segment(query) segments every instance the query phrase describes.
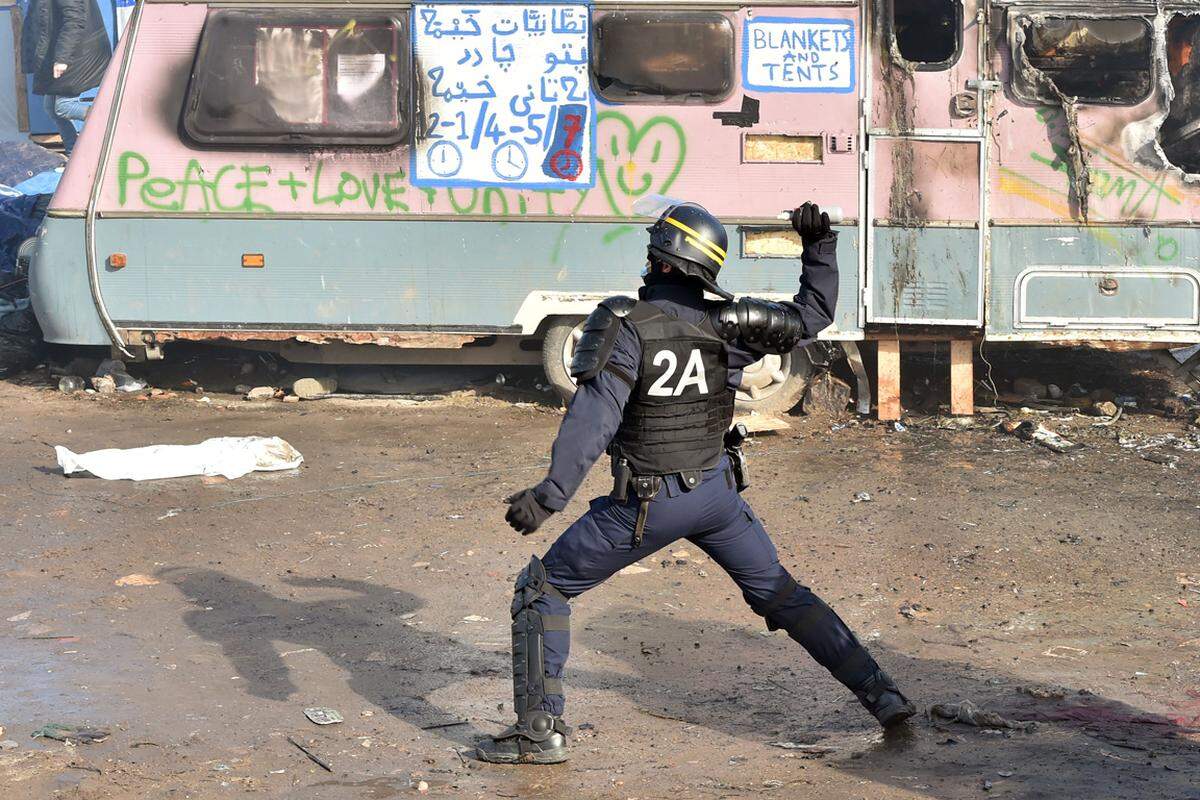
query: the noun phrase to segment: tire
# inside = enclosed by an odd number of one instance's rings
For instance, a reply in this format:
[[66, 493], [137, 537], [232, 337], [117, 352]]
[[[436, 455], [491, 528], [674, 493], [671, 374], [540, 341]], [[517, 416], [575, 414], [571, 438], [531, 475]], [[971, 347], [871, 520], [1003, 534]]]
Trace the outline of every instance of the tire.
[[575, 342], [581, 333], [585, 318], [560, 317], [553, 320], [546, 330], [542, 345], [542, 363], [547, 380], [558, 393], [565, 403], [569, 403], [576, 390], [576, 384], [569, 372], [569, 366]]
[[[769, 355], [745, 370], [742, 387], [737, 393], [736, 408], [739, 413], [755, 413], [767, 416], [775, 416], [788, 412], [800, 402], [812, 377], [813, 366], [805, 350], [797, 350], [782, 356]], [[584, 318], [557, 318], [547, 327], [542, 346], [542, 362], [546, 378], [564, 400], [568, 404], [577, 386], [569, 373], [569, 365], [575, 342], [582, 330]]]

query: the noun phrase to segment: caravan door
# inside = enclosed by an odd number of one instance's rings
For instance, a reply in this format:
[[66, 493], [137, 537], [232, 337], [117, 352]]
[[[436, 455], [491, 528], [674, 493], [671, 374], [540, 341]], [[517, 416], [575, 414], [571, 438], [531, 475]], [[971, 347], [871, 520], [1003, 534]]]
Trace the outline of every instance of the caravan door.
[[987, 85], [982, 82], [985, 46], [983, 0], [873, 0], [868, 9], [867, 160], [867, 209], [862, 227], [866, 248], [866, 322], [977, 327], [983, 324], [984, 292], [983, 272], [986, 168], [985, 147]]

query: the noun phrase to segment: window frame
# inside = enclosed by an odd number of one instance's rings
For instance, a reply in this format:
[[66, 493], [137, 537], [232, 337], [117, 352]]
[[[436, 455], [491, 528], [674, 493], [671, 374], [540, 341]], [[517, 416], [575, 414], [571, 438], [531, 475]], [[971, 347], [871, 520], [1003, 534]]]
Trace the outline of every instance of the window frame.
[[[590, 40], [589, 76], [594, 94], [600, 102], [611, 105], [646, 104], [681, 106], [706, 106], [720, 104], [734, 94], [738, 86], [738, 39], [736, 26], [730, 16], [720, 10], [661, 8], [594, 8], [592, 14]], [[671, 96], [652, 94], [618, 97], [611, 97], [597, 82], [598, 53], [597, 40], [602, 21], [609, 16], [637, 17], [659, 17], [670, 16], [689, 19], [685, 21], [699, 22], [719, 20], [729, 34], [728, 60], [729, 69], [725, 88], [720, 95], [699, 95], [695, 93]]]
[[[1154, 25], [1149, 18], [1134, 11], [1128, 11], [1103, 14], [1088, 13], [1082, 17], [1080, 9], [1053, 8], [1036, 12], [1042, 17], [1059, 20], [1085, 19], [1090, 20], [1127, 20], [1141, 22], [1150, 44], [1147, 66], [1149, 74], [1145, 93], [1134, 100], [1103, 98], [1079, 97], [1078, 102], [1083, 105], [1107, 107], [1134, 107], [1142, 104], [1154, 96], [1159, 78], [1158, 60], [1155, 53], [1154, 38]], [[1025, 51], [1028, 36], [1023, 36], [1018, 44], [1018, 34], [1023, 32], [1025, 22], [1033, 22], [1028, 10], [1010, 9], [1006, 19], [1011, 71], [1008, 86], [1014, 97], [1023, 102], [1036, 105], [1057, 105], [1060, 101], [1058, 97], [1043, 95], [1039, 88], [1024, 80], [1022, 75], [1025, 68], [1038, 71], [1052, 79], [1053, 77], [1031, 63]]]
[[964, 52], [964, 35], [965, 17], [964, 0], [951, 0], [955, 5], [957, 23], [955, 29], [955, 49], [948, 59], [937, 62], [927, 62], [913, 61], [905, 58], [901, 52], [895, 29], [895, 0], [887, 0], [887, 16], [885, 22], [889, 46], [894, 53], [898, 55], [903, 63], [911, 66], [917, 72], [942, 72], [950, 70], [960, 62]]
[[[278, 150], [289, 150], [336, 147], [394, 148], [410, 141], [420, 112], [416, 91], [417, 84], [412, 44], [412, 22], [410, 12], [357, 6], [295, 8], [212, 7], [208, 10], [189, 74], [178, 125], [180, 136], [186, 143], [200, 148]], [[242, 16], [252, 19], [256, 27], [281, 28], [288, 27], [341, 28], [353, 19], [367, 18], [367, 23], [386, 23], [394, 26], [397, 63], [395, 69], [397, 122], [393, 130], [384, 135], [340, 131], [318, 132], [308, 131], [214, 134], [203, 131], [195, 127], [196, 115], [205, 86], [204, 67], [214, 40], [208, 33], [210, 23], [219, 16]]]

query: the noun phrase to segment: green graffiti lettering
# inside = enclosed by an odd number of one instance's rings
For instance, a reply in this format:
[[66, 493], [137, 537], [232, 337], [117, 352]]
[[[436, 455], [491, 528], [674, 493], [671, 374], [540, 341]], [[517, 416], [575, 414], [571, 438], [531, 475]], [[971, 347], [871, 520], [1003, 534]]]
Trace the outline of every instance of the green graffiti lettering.
[[[507, 216], [509, 208], [508, 202], [504, 192], [497, 188], [488, 188], [483, 191], [482, 212], [485, 214], [496, 214], [502, 216]], [[494, 211], [494, 207], [493, 203], [499, 203], [500, 210]]]
[[339, 206], [344, 202], [357, 199], [362, 195], [362, 185], [357, 177], [350, 173], [343, 171], [341, 174], [338, 186], [338, 200], [336, 201]]
[[1157, 238], [1156, 255], [1160, 261], [1168, 262], [1172, 262], [1178, 257], [1180, 250], [1180, 246], [1178, 240], [1172, 237], [1159, 234]]
[[288, 189], [293, 203], [299, 199], [299, 190], [308, 187], [308, 182], [296, 178], [294, 172], [289, 171], [287, 178], [278, 180], [278, 185], [282, 188]]
[[[129, 183], [133, 180], [141, 181], [150, 175], [150, 166], [148, 160], [140, 154], [132, 151], [127, 151], [122, 153], [118, 160], [117, 169], [118, 201], [119, 205], [125, 206], [127, 202]], [[135, 161], [140, 164], [140, 169], [136, 172], [131, 171], [130, 164]]]
[[455, 190], [451, 188], [447, 188], [446, 193], [450, 203], [455, 212], [459, 214], [468, 214], [473, 213], [478, 201], [479, 190], [475, 189], [471, 189], [470, 200], [468, 204], [463, 204], [458, 201], [455, 195]]
[[192, 158], [187, 165], [183, 179], [179, 183], [180, 190], [179, 207], [183, 210], [188, 210], [189, 193], [192, 187], [199, 187], [201, 194], [202, 206], [200, 210], [207, 212], [211, 210], [211, 201], [210, 196], [215, 190], [215, 186], [203, 178], [203, 169], [198, 160]]
[[383, 179], [383, 191], [385, 208], [389, 211], [399, 210], [405, 212], [409, 211], [408, 205], [399, 199], [405, 193], [407, 188], [404, 183], [406, 175], [402, 169], [394, 172], [386, 173]]
[[313, 204], [318, 206], [333, 203], [340, 206], [340, 194], [336, 193], [322, 197], [320, 191], [321, 176], [323, 169], [323, 162], [318, 161], [314, 173], [314, 177], [312, 183], [312, 196]]
[[228, 205], [222, 202], [221, 197], [221, 184], [223, 179], [228, 173], [233, 172], [237, 169], [234, 165], [224, 165], [218, 169], [214, 175], [212, 183], [214, 188], [214, 201], [219, 211], [229, 212], [242, 210], [239, 202], [232, 205]]
[[155, 210], [176, 211], [180, 210], [179, 201], [159, 202], [172, 196], [177, 191], [177, 184], [172, 180], [165, 178], [152, 178], [143, 182], [140, 189], [140, 196], [144, 205]]
[[254, 181], [252, 175], [264, 174], [269, 175], [271, 171], [270, 166], [262, 166], [252, 167], [243, 165], [240, 169], [243, 174], [244, 179], [236, 184], [234, 188], [244, 193], [240, 210], [250, 213], [272, 213], [272, 209], [267, 205], [254, 201], [253, 192], [255, 188], [266, 188], [270, 184], [266, 181]]

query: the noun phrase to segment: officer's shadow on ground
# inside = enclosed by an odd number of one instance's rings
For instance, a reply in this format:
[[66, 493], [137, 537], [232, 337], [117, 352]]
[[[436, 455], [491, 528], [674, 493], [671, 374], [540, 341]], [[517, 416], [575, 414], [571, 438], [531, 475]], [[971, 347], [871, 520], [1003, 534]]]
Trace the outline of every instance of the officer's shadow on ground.
[[[621, 689], [644, 714], [704, 727], [768, 747], [780, 741], [831, 747], [825, 762], [858, 777], [939, 798], [977, 797], [986, 784], [999, 794], [1024, 798], [1105, 797], [1200, 798], [1200, 729], [1088, 692], [1071, 691], [1064, 698], [1035, 698], [1016, 689], [1031, 684], [1017, 675], [974, 667], [965, 651], [963, 663], [907, 655], [875, 643], [870, 650], [923, 711], [928, 705], [969, 700], [1016, 721], [1037, 721], [1034, 732], [988, 730], [918, 717], [901, 731], [883, 735], [855, 699], [782, 633], [760, 636], [748, 611], [747, 626], [691, 621], [639, 609], [611, 609], [603, 619], [595, 619], [575, 637], [578, 645], [628, 663], [634, 676], [620, 676]], [[1191, 726], [1200, 715], [1200, 701], [1193, 696], [1179, 698]], [[567, 667], [567, 686], [584, 684]], [[773, 755], [797, 755], [797, 751], [772, 750]]]
[[[1104, 697], [1074, 694], [1063, 700], [1036, 700], [1016, 692], [1021, 676], [974, 668], [967, 663], [909, 656], [874, 644], [872, 651], [919, 705], [967, 699], [1011, 718], [1043, 720], [1035, 733], [989, 731], [916, 719], [906, 735], [883, 737], [855, 700], [782, 633], [760, 637], [747, 610], [747, 625], [690, 621], [637, 608], [614, 608], [576, 628], [577, 652], [587, 649], [629, 665], [619, 673], [568, 666], [567, 688], [621, 693], [657, 724], [703, 727], [760, 747], [772, 755], [796, 755], [795, 751], [767, 749], [776, 740], [834, 747], [825, 762], [857, 777], [938, 798], [976, 797], [986, 780], [1001, 794], [1023, 797], [1199, 797], [1200, 761], [1195, 735], [1169, 720]], [[282, 702], [298, 691], [277, 648], [278, 642], [314, 647], [349, 673], [351, 690], [408, 723], [459, 745], [471, 745], [483, 732], [470, 725], [439, 726], [463, 719], [425, 699], [438, 691], [484, 675], [507, 683], [511, 667], [507, 653], [485, 651], [409, 624], [401, 616], [418, 611], [424, 603], [407, 592], [359, 580], [291, 577], [285, 581], [294, 588], [342, 590], [352, 595], [311, 601], [281, 598], [252, 583], [213, 570], [168, 569], [160, 573], [198, 607], [184, 615], [185, 624], [206, 640], [218, 643], [252, 695]], [[570, 697], [569, 722], [587, 721], [586, 691]], [[595, 740], [595, 746], [625, 749], [624, 733]], [[780, 774], [790, 775], [802, 761], [780, 761]]]
[[[351, 592], [319, 601], [282, 598], [255, 584], [211, 569], [167, 568], [158, 575], [173, 584], [196, 608], [183, 614], [183, 622], [201, 638], [218, 644], [252, 696], [277, 701], [295, 699], [297, 688], [278, 647], [279, 643], [315, 648], [351, 675], [350, 688], [364, 699], [412, 725], [460, 745], [471, 745], [485, 732], [462, 722], [464, 718], [425, 699], [440, 690], [484, 675], [508, 681], [512, 663], [508, 653], [485, 651], [422, 628], [405, 618], [420, 610], [425, 603], [406, 591], [355, 579], [288, 577], [283, 581], [292, 588]], [[510, 709], [511, 695], [507, 691], [495, 699]], [[495, 712], [508, 725], [511, 711]]]

